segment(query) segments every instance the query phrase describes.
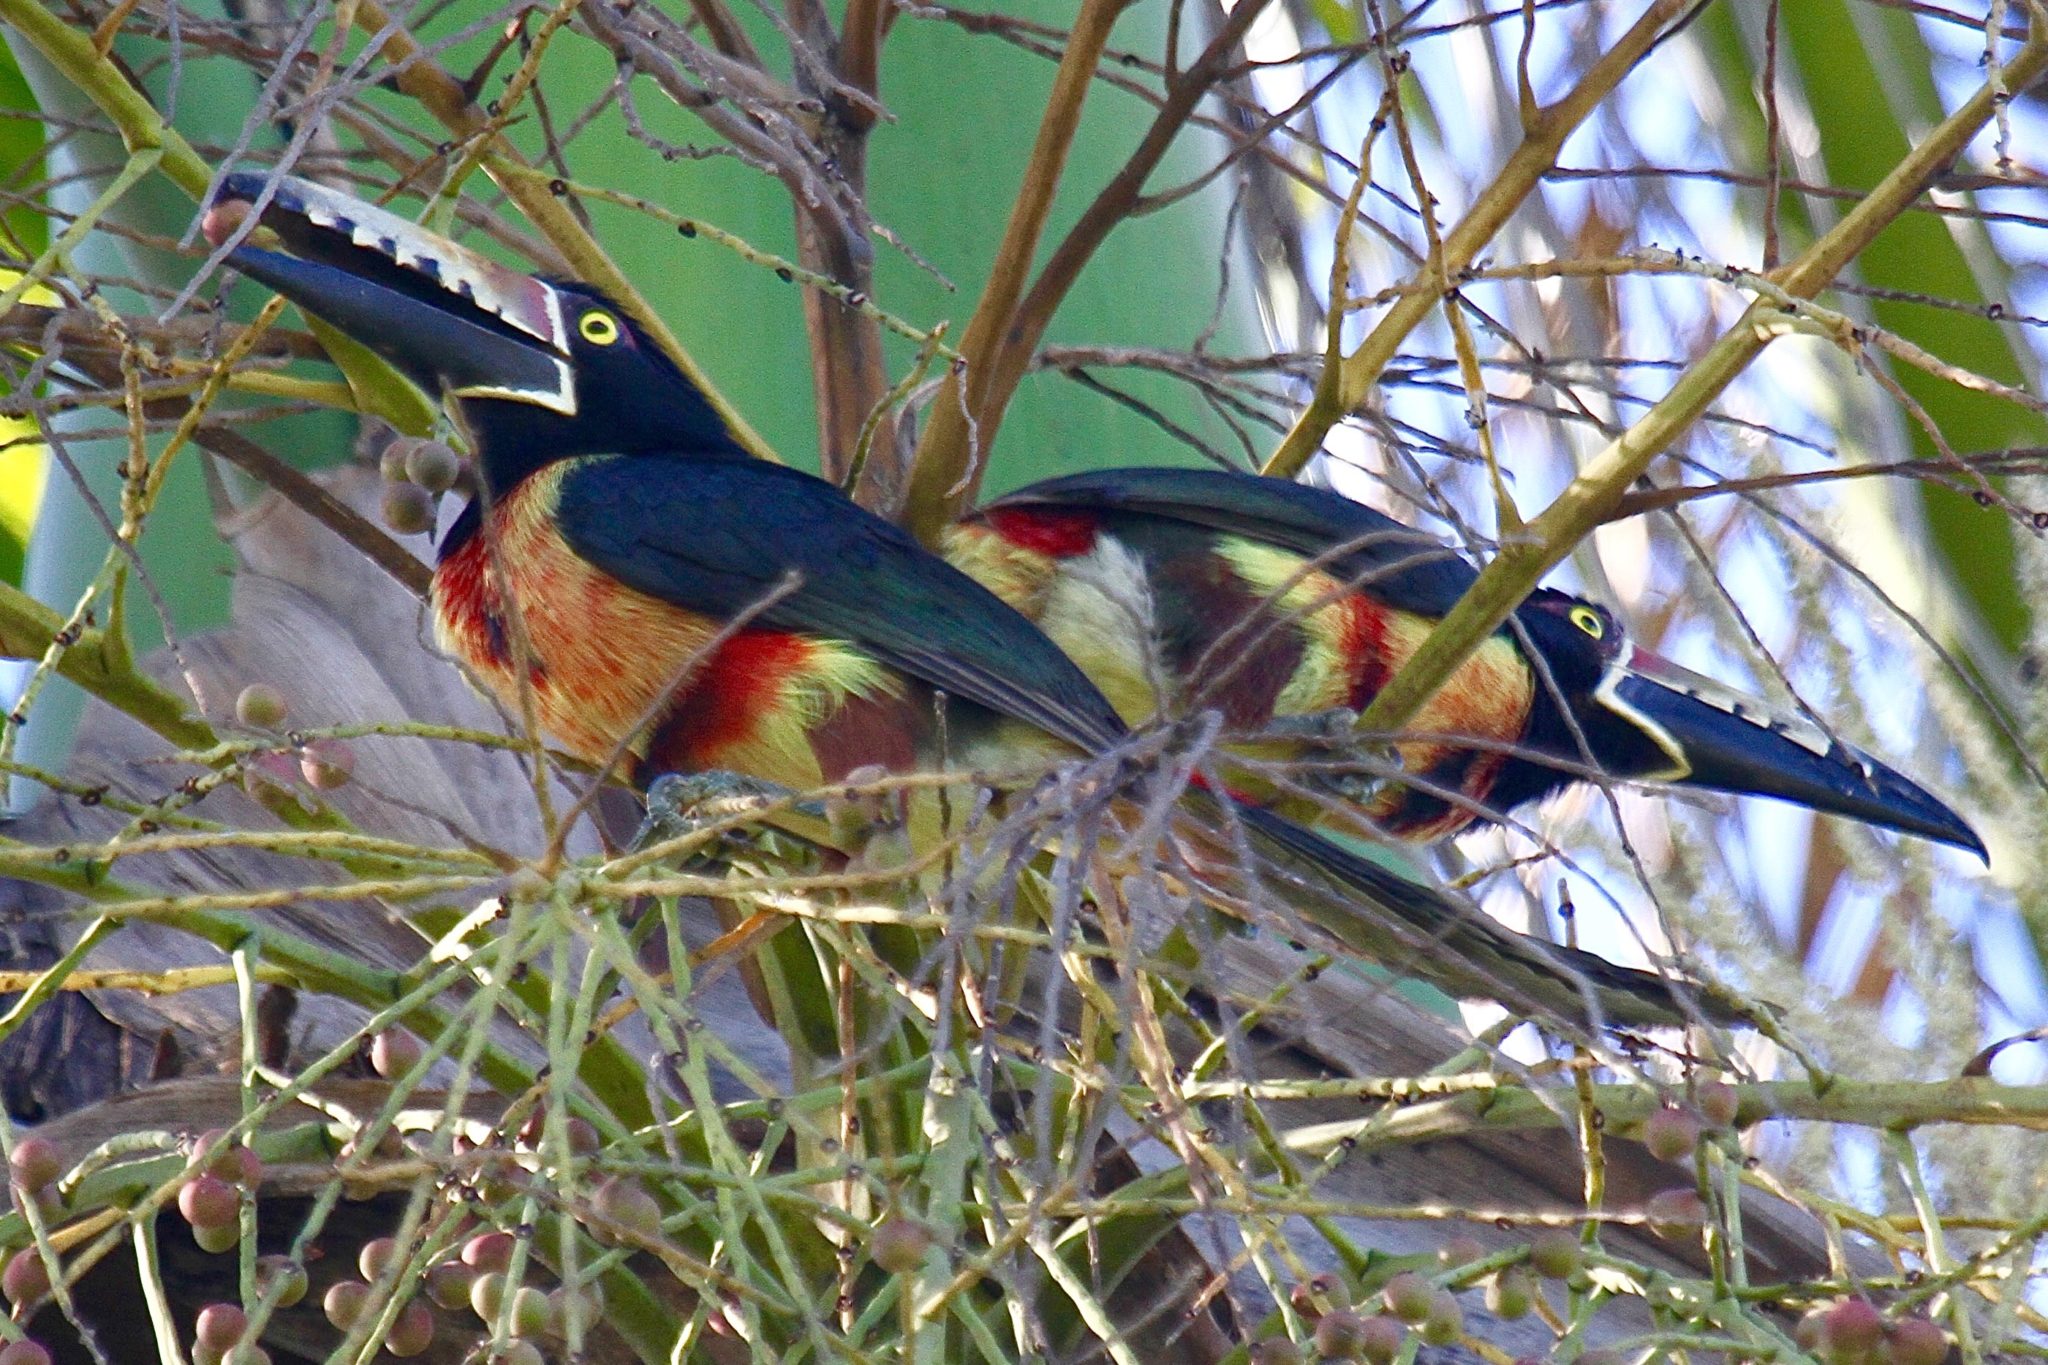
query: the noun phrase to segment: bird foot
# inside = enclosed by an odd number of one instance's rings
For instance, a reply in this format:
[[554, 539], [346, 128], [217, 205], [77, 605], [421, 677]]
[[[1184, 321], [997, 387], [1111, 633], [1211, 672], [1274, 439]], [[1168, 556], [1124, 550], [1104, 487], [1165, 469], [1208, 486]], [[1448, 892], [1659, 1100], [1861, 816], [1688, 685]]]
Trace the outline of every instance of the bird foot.
[[[646, 791], [646, 815], [628, 847], [634, 851], [686, 835], [710, 824], [756, 811], [789, 799], [794, 793], [781, 785], [729, 770], [710, 770], [686, 774], [666, 774], [656, 779]], [[814, 803], [796, 802], [797, 809], [816, 815], [822, 810]]]
[[1397, 783], [1382, 770], [1341, 769], [1312, 771], [1302, 775], [1303, 784], [1314, 791], [1346, 804], [1371, 807]]
[[1274, 737], [1295, 739], [1323, 746], [1349, 746], [1356, 743], [1356, 729], [1359, 713], [1350, 707], [1333, 707], [1325, 710], [1272, 717], [1266, 724], [1265, 733]]

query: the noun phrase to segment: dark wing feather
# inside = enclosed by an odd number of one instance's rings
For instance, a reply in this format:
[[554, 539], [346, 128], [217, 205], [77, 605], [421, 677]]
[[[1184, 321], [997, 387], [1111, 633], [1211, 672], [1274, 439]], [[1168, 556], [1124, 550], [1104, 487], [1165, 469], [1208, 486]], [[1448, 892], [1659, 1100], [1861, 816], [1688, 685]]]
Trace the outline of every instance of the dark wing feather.
[[794, 569], [799, 585], [754, 618], [765, 627], [848, 641], [884, 664], [947, 693], [1040, 728], [1089, 752], [1115, 744], [1126, 731], [1115, 710], [1080, 669], [1027, 619], [894, 526], [870, 514], [814, 475], [760, 461], [643, 454], [586, 461], [564, 476], [557, 510], [563, 537], [577, 554], [618, 581], [687, 610], [723, 619], [758, 606]]
[[1223, 533], [1264, 541], [1311, 558], [1321, 558], [1338, 546], [1350, 547], [1325, 561], [1334, 575], [1367, 586], [1374, 597], [1425, 616], [1441, 616], [1456, 602], [1477, 576], [1471, 565], [1437, 539], [1336, 493], [1287, 480], [1225, 471], [1190, 468], [1148, 467], [1085, 472], [1032, 484], [999, 498], [989, 506], [1044, 506], [1169, 518]]

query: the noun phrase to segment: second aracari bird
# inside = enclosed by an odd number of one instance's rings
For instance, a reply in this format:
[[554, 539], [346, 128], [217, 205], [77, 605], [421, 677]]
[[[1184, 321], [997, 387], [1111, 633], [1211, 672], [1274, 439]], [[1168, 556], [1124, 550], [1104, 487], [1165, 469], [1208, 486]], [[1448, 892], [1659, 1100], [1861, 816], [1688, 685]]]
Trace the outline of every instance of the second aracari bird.
[[[1354, 713], [1364, 709], [1477, 577], [1477, 569], [1438, 540], [1336, 493], [1289, 481], [1214, 470], [1134, 467], [1080, 474], [1037, 483], [1002, 497], [947, 531], [946, 556], [1024, 613], [1076, 659], [1133, 724], [1161, 712], [1216, 707], [1233, 733], [1277, 737], [1284, 757], [1289, 733], [1341, 754]], [[1986, 854], [1980, 839], [1952, 809], [1900, 773], [1820, 729], [1634, 645], [1608, 609], [1556, 590], [1538, 589], [1429, 701], [1368, 780], [1339, 788], [1380, 834], [1411, 841], [1439, 839], [1592, 776], [1769, 797]]]
[[[529, 694], [544, 729], [574, 756], [599, 764], [628, 744], [637, 783], [671, 772], [730, 770], [794, 790], [809, 790], [875, 764], [897, 772], [939, 767], [1013, 769], [1026, 759], [1107, 752], [1127, 742], [1127, 723], [1091, 679], [1023, 613], [816, 477], [747, 457], [698, 390], [617, 307], [590, 289], [516, 273], [391, 213], [304, 181], [228, 176], [206, 221], [208, 240], [223, 242], [257, 202], [282, 251], [241, 243], [230, 263], [367, 347], [448, 405], [467, 434], [484, 490], [442, 541], [431, 593], [439, 641], [517, 715]], [[1426, 977], [1454, 994], [1488, 996], [1526, 1014], [1615, 1025], [1663, 1024], [1727, 1012], [1724, 1003], [1666, 979], [1508, 931], [1464, 901], [1402, 878], [1285, 819], [1193, 791], [1176, 832], [1214, 900], [1244, 834], [1263, 861], [1257, 881], [1221, 887], [1220, 904], [1241, 909], [1270, 889], [1342, 947]]]

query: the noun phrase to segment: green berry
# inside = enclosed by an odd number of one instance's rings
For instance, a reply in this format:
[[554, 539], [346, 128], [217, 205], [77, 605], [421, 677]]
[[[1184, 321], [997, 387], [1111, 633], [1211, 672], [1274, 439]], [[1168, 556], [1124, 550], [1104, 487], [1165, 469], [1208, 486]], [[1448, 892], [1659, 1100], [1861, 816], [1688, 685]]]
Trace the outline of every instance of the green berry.
[[894, 1215], [877, 1225], [870, 1236], [869, 1251], [876, 1265], [890, 1274], [905, 1275], [914, 1273], [921, 1268], [933, 1242], [931, 1234], [924, 1226], [912, 1220]]
[[1428, 1312], [1419, 1330], [1424, 1342], [1431, 1345], [1448, 1345], [1461, 1339], [1463, 1335], [1462, 1309], [1455, 1296], [1447, 1289], [1439, 1288], [1432, 1294]]
[[593, 1207], [600, 1225], [593, 1230], [601, 1240], [609, 1239], [628, 1242], [658, 1239], [661, 1235], [661, 1206], [635, 1179], [615, 1177], [603, 1183], [593, 1196]]
[[603, 1313], [604, 1301], [600, 1285], [593, 1278], [573, 1291], [566, 1287], [560, 1287], [548, 1293], [548, 1321], [547, 1332], [551, 1335], [567, 1337], [571, 1311], [579, 1313], [586, 1332], [600, 1320]]
[[1401, 1352], [1407, 1331], [1397, 1320], [1386, 1315], [1375, 1315], [1365, 1320], [1359, 1355], [1371, 1365], [1390, 1365]]
[[512, 1295], [511, 1330], [514, 1335], [527, 1336], [540, 1336], [548, 1331], [552, 1316], [552, 1306], [546, 1293], [533, 1285], [521, 1285]]
[[435, 1265], [427, 1270], [424, 1281], [427, 1295], [432, 1302], [443, 1309], [455, 1310], [469, 1305], [472, 1286], [479, 1272], [459, 1261], [447, 1261]]
[[1701, 1124], [1695, 1116], [1681, 1109], [1662, 1107], [1652, 1113], [1644, 1123], [1643, 1140], [1646, 1147], [1657, 1160], [1669, 1162], [1690, 1160], [1696, 1150], [1701, 1133]]
[[231, 1250], [239, 1243], [240, 1231], [238, 1224], [204, 1227], [195, 1226], [190, 1230], [194, 1241], [203, 1251], [216, 1255]]
[[1644, 1213], [1650, 1228], [1660, 1236], [1675, 1239], [1693, 1234], [1705, 1226], [1708, 1220], [1708, 1208], [1694, 1189], [1679, 1187], [1656, 1192], [1645, 1202]]
[[503, 1306], [508, 1287], [506, 1275], [500, 1271], [490, 1271], [479, 1274], [471, 1284], [469, 1303], [476, 1316], [487, 1324], [494, 1324], [498, 1319]]
[[235, 705], [236, 718], [242, 724], [257, 729], [276, 729], [289, 715], [287, 702], [277, 688], [263, 683], [255, 683], [244, 688], [238, 696]]
[[309, 1289], [309, 1282], [306, 1268], [282, 1254], [271, 1254], [259, 1257], [255, 1268], [259, 1291], [267, 1293], [272, 1285], [280, 1286], [276, 1302], [280, 1308], [291, 1308], [303, 1301]]
[[1354, 1360], [1360, 1357], [1364, 1337], [1365, 1321], [1359, 1314], [1347, 1308], [1339, 1308], [1324, 1314], [1315, 1324], [1313, 1340], [1318, 1354], [1322, 1359], [1337, 1360]]
[[434, 528], [436, 511], [434, 496], [425, 489], [408, 481], [386, 484], [381, 501], [382, 516], [387, 528], [400, 535], [422, 534]]
[[1532, 1308], [1536, 1289], [1535, 1274], [1524, 1266], [1511, 1266], [1504, 1269], [1491, 1278], [1486, 1287], [1485, 1302], [1489, 1312], [1500, 1319], [1515, 1320], [1525, 1316]]
[[1415, 1272], [1404, 1272], [1393, 1277], [1383, 1289], [1383, 1297], [1388, 1311], [1403, 1322], [1414, 1324], [1422, 1322], [1429, 1316], [1434, 1287], [1427, 1279]]
[[1530, 1246], [1530, 1263], [1540, 1276], [1555, 1280], [1564, 1280], [1578, 1272], [1583, 1263], [1583, 1249], [1577, 1233], [1565, 1228], [1544, 1228], [1533, 1237]]
[[1458, 1234], [1448, 1239], [1437, 1252], [1439, 1264], [1447, 1269], [1453, 1269], [1481, 1259], [1487, 1254], [1486, 1246], [1471, 1234]]
[[1737, 1121], [1740, 1107], [1740, 1094], [1734, 1086], [1721, 1081], [1708, 1081], [1696, 1085], [1694, 1095], [1695, 1102], [1706, 1123], [1717, 1129], [1731, 1128]]
[[433, 494], [445, 493], [454, 485], [461, 472], [461, 460], [451, 448], [439, 441], [418, 441], [404, 455], [404, 470], [407, 480]]
[[386, 443], [379, 455], [379, 469], [381, 477], [388, 483], [399, 483], [407, 481], [406, 467], [412, 450], [421, 443], [421, 438], [400, 435]]

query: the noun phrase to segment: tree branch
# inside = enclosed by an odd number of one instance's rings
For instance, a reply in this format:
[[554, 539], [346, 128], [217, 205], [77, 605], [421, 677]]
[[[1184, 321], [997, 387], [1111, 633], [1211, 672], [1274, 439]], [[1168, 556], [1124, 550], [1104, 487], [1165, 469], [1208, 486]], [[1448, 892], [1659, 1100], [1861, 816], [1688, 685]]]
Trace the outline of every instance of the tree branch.
[[960, 501], [973, 490], [974, 468], [987, 448], [981, 424], [1007, 397], [998, 391], [998, 363], [1068, 155], [1095, 70], [1110, 32], [1129, 0], [1086, 0], [1068, 40], [1026, 170], [984, 292], [960, 344], [963, 361], [940, 387], [912, 463], [905, 520], [912, 532], [930, 543], [953, 518]]
[[[1557, 499], [1527, 526], [1525, 535], [1506, 542], [1470, 589], [1358, 718], [1363, 730], [1394, 730], [1408, 722], [1483, 640], [1497, 628], [1549, 570], [1610, 513], [1652, 460], [1689, 428], [1780, 331], [1779, 320], [1820, 291], [1959, 156], [1996, 110], [1996, 92], [1988, 82], [1926, 137], [1831, 230], [1773, 277], [1790, 298], [1783, 305], [1757, 300], [1638, 422], [1593, 458]], [[2008, 89], [2024, 89], [2048, 70], [2048, 33], [2035, 36], [2003, 70]]]

